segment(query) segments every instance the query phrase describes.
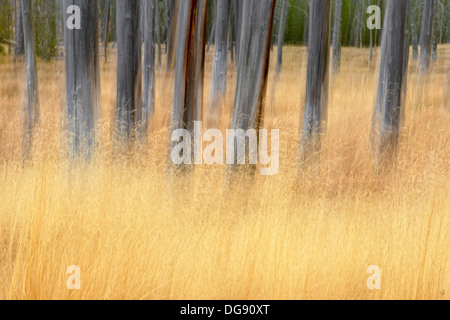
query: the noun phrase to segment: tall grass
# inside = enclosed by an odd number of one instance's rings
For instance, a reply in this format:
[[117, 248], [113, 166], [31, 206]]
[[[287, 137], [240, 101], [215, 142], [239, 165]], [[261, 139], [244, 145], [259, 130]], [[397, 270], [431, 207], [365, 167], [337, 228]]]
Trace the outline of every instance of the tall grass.
[[[417, 65], [411, 61], [409, 79], [408, 108], [397, 161], [391, 170], [383, 174], [375, 172], [369, 142], [370, 119], [376, 93], [377, 65], [368, 63], [368, 52], [344, 48], [341, 73], [331, 83], [328, 134], [323, 144], [320, 172], [304, 172], [299, 178], [296, 174], [297, 149], [305, 86], [306, 53], [304, 48], [286, 48], [283, 72], [275, 87], [272, 61], [266, 109], [266, 127], [280, 129], [280, 173], [272, 177], [256, 176], [251, 186], [238, 180], [232, 193], [224, 188], [224, 166], [198, 166], [191, 175], [182, 179], [170, 179], [167, 175], [168, 124], [173, 93], [172, 78], [162, 73], [157, 76], [157, 110], [152, 126], [147, 150], [118, 161], [111, 160], [110, 135], [114, 121], [115, 85], [115, 64], [102, 65], [102, 130], [104, 142], [96, 161], [88, 165], [69, 166], [65, 158], [64, 109], [64, 62], [39, 63], [39, 73], [42, 120], [31, 163], [22, 165], [20, 143], [20, 106], [26, 101], [23, 63], [3, 57], [0, 64], [0, 264], [0, 299], [450, 299], [450, 116], [442, 110], [445, 78], [450, 60], [450, 46], [441, 48], [432, 72], [418, 87]], [[378, 265], [382, 271], [382, 290], [369, 290], [366, 285], [369, 265]], [[72, 264], [81, 268], [81, 290], [68, 290], [66, 269]], [[227, 104], [223, 119], [230, 120], [236, 74], [230, 65]], [[208, 55], [204, 103], [209, 99], [212, 56]], [[248, 199], [247, 206], [242, 207], [242, 198]]]

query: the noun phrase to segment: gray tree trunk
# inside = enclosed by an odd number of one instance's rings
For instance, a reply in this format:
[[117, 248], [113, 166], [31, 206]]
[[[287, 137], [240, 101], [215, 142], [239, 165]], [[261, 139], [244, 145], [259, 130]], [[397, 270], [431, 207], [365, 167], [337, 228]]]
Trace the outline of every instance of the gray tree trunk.
[[167, 70], [170, 71], [174, 69], [177, 38], [177, 33], [178, 13], [180, 4], [179, 2], [184, 0], [168, 0], [168, 5], [169, 19], [170, 23], [168, 31], [167, 48]]
[[435, 5], [435, 0], [425, 0], [424, 3], [422, 20], [420, 40], [421, 51], [420, 54], [420, 74], [428, 71], [430, 66], [430, 59], [432, 42], [433, 26], [434, 9]]
[[215, 48], [212, 79], [212, 83], [211, 102], [208, 111], [208, 126], [215, 129], [219, 124], [221, 111], [224, 106], [226, 95], [227, 84], [228, 50], [227, 42], [228, 36], [229, 17], [231, 4], [231, 0], [216, 0], [216, 7], [215, 11], [216, 15], [215, 20]]
[[16, 0], [16, 16], [15, 37], [15, 55], [18, 56], [23, 56], [25, 52], [24, 43], [23, 23], [22, 14], [22, 9], [21, 0]]
[[117, 31], [118, 60], [117, 65], [117, 124], [116, 122], [117, 137], [123, 141], [130, 140], [133, 136], [134, 129], [136, 130], [142, 116], [142, 99], [141, 66], [141, 42], [139, 17], [140, 1], [136, 0], [117, 0], [116, 5], [117, 10], [116, 25], [118, 26]]
[[[407, 21], [408, 8], [409, 0], [388, 0], [386, 7], [386, 12], [383, 37], [381, 49], [381, 57], [376, 112], [376, 126], [381, 125], [380, 129], [377, 129], [379, 136], [377, 151], [377, 160], [378, 164], [382, 164], [396, 154], [401, 120], [402, 109], [405, 105], [404, 101], [406, 96], [407, 53], [409, 50], [409, 41], [406, 39], [405, 32], [409, 27]], [[408, 51], [404, 48], [408, 45]]]
[[155, 11], [156, 9], [155, 18], [155, 30], [156, 42], [158, 46], [158, 70], [161, 70], [162, 66], [162, 59], [161, 40], [161, 22], [160, 15], [159, 0], [155, 0]]
[[334, 30], [333, 28], [333, 43], [332, 68], [333, 74], [338, 74], [340, 69], [341, 53], [341, 30], [342, 12], [343, 0], [336, 0], [335, 3]]
[[[235, 37], [236, 41], [235, 50], [235, 61], [238, 62], [239, 60], [240, 41], [241, 33], [242, 18], [243, 10], [243, 1], [245, 0], [233, 0], [234, 2], [234, 7], [235, 13], [234, 11], [235, 17]], [[239, 63], [236, 63], [236, 69], [238, 64]]]
[[[177, 42], [175, 68], [175, 83], [173, 113], [172, 127], [172, 131], [179, 129], [186, 129], [193, 133], [194, 129], [194, 121], [202, 121], [203, 95], [204, 68], [205, 58], [206, 28], [207, 8], [207, 0], [182, 0], [179, 4], [177, 28]], [[192, 148], [192, 161], [195, 162], [193, 156], [194, 152], [194, 148]]]
[[38, 87], [38, 82], [36, 64], [35, 44], [34, 25], [31, 0], [21, 0], [21, 4], [25, 50], [27, 85], [28, 100], [27, 107], [23, 109], [22, 115], [23, 143], [23, 159], [26, 160], [31, 155], [33, 140], [33, 134], [37, 125], [39, 124], [40, 116], [40, 111]]
[[[433, 62], [437, 61], [437, 57], [438, 55], [437, 51], [438, 41], [439, 40], [438, 37], [439, 21], [439, 17], [437, 13], [434, 14], [433, 23], [432, 50], [432, 60]], [[435, 10], [437, 10], [437, 6], [436, 5]]]
[[69, 29], [65, 23], [64, 28], [66, 79], [66, 106], [69, 146], [69, 158], [73, 160], [80, 157], [84, 157], [87, 160], [91, 158], [95, 145], [95, 127], [100, 115], [101, 106], [100, 104], [99, 47], [98, 38], [97, 1], [87, 0], [64, 0], [63, 5], [65, 16], [64, 22], [68, 20], [67, 8], [72, 5], [76, 5], [80, 7], [81, 12], [81, 30]]
[[414, 1], [412, 1], [410, 6], [411, 10], [411, 38], [413, 50], [413, 60], [417, 60], [419, 56], [418, 45], [418, 39], [416, 23], [417, 23], [417, 9], [415, 5], [414, 6]]
[[[258, 130], [263, 125], [264, 111], [264, 104], [266, 95], [271, 41], [276, 2], [275, 0], [244, 0], [242, 10], [242, 18], [238, 66], [238, 73], [234, 108], [232, 124], [232, 128], [236, 130], [241, 129], [245, 131], [251, 129]], [[237, 144], [235, 144], [234, 159], [235, 164], [241, 161], [238, 157], [243, 155], [238, 155]], [[249, 155], [247, 146], [246, 158]]]
[[288, 0], [283, 0], [282, 9], [280, 19], [280, 23], [278, 33], [277, 55], [277, 66], [276, 71], [278, 75], [280, 73], [282, 68], [283, 52], [284, 39], [286, 24], [289, 2]]
[[310, 11], [308, 46], [308, 60], [306, 90], [306, 98], [303, 127], [300, 148], [300, 164], [302, 165], [311, 160], [317, 165], [320, 159], [321, 137], [326, 128], [328, 100], [329, 72], [330, 40], [331, 12], [331, 1], [327, 0], [316, 0], [311, 2]]
[[140, 127], [140, 132], [142, 136], [146, 135], [148, 130], [148, 122], [149, 116], [154, 116], [155, 106], [155, 48], [154, 44], [155, 16], [155, 3], [159, 0], [146, 0], [144, 7], [145, 12], [144, 37], [144, 97]]
[[103, 44], [105, 59], [106, 62], [107, 60], [107, 50], [109, 38], [110, 30], [110, 0], [107, 0], [105, 6], [104, 28], [103, 33]]

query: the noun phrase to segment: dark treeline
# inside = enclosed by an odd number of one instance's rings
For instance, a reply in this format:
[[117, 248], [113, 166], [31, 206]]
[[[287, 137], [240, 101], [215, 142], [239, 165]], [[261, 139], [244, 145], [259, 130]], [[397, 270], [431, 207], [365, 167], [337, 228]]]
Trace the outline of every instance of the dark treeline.
[[[341, 36], [341, 46], [369, 47], [372, 39], [374, 45], [380, 46], [381, 36], [379, 32], [372, 32], [365, 26], [369, 15], [367, 8], [371, 5], [380, 5], [383, 22], [386, 6], [386, 0], [342, 0]], [[61, 16], [62, 6], [60, 0], [34, 0], [32, 2], [35, 25], [36, 50], [39, 57], [47, 59], [58, 55], [63, 42], [63, 33]], [[308, 25], [310, 10], [310, 0], [288, 0], [288, 4], [284, 36], [284, 43], [294, 45], [306, 44], [308, 39]], [[0, 52], [6, 53], [9, 49], [13, 50], [17, 45], [20, 50], [20, 44], [15, 44], [20, 37], [21, 29], [16, 35], [18, 11], [20, 0], [0, 0]], [[450, 0], [436, 0], [433, 27], [433, 45], [450, 42]], [[116, 22], [114, 18], [116, 14], [116, 1], [100, 0], [98, 4], [98, 21], [100, 28], [100, 36], [104, 40], [104, 28], [106, 8], [108, 2], [110, 7], [109, 13], [112, 18], [109, 25], [108, 42], [116, 43]], [[411, 43], [414, 47], [419, 40], [424, 0], [411, 0], [411, 34]], [[170, 0], [158, 0], [157, 14], [160, 22], [159, 27], [161, 42], [164, 47], [168, 37], [168, 7], [170, 7]], [[208, 1], [207, 10], [207, 22], [206, 26], [207, 44], [213, 44], [214, 38], [214, 32], [215, 0]], [[277, 1], [272, 40], [273, 44], [277, 43], [280, 19], [282, 12], [282, 1]], [[335, 13], [334, 7], [336, 2], [332, 0], [332, 20]], [[234, 17], [230, 28], [235, 29]], [[232, 37], [232, 45], [237, 40]]]

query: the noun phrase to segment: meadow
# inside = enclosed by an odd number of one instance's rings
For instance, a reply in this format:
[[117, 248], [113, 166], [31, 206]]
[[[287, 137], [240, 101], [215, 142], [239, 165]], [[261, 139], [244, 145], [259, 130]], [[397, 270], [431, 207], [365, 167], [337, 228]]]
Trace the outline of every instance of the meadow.
[[[299, 131], [305, 99], [306, 49], [301, 47], [285, 47], [283, 72], [275, 82], [275, 53], [271, 57], [264, 126], [280, 130], [280, 167], [278, 175], [267, 177], [256, 175], [251, 185], [236, 180], [231, 192], [224, 181], [226, 166], [199, 166], [185, 178], [170, 178], [167, 173], [168, 129], [173, 99], [173, 75], [166, 73], [164, 64], [156, 76], [156, 113], [152, 121], [147, 147], [133, 150], [119, 159], [113, 156], [111, 145], [116, 94], [115, 52], [106, 63], [101, 59], [102, 117], [100, 128], [103, 142], [93, 163], [70, 166], [66, 158], [64, 122], [65, 96], [64, 60], [38, 61], [41, 125], [37, 134], [31, 162], [22, 163], [20, 109], [26, 102], [25, 64], [8, 56], [0, 57], [0, 299], [446, 299], [450, 299], [450, 110], [442, 106], [449, 87], [445, 87], [450, 59], [449, 45], [439, 47], [438, 58], [429, 74], [419, 80], [417, 62], [410, 60], [407, 107], [397, 160], [390, 170], [381, 173], [374, 169], [374, 157], [370, 145], [370, 127], [378, 80], [377, 54], [370, 63], [368, 49], [343, 48], [341, 73], [331, 78], [327, 136], [323, 142], [320, 169], [297, 174]], [[229, 65], [227, 104], [222, 114], [222, 130], [230, 127], [237, 71]], [[370, 265], [378, 265], [382, 272], [381, 290], [369, 290], [366, 285], [369, 275], [365, 272]], [[81, 271], [81, 290], [68, 290], [66, 267], [78, 265]], [[207, 54], [204, 95], [205, 111], [210, 98], [213, 49]], [[246, 207], [241, 205], [242, 196], [248, 200]]]

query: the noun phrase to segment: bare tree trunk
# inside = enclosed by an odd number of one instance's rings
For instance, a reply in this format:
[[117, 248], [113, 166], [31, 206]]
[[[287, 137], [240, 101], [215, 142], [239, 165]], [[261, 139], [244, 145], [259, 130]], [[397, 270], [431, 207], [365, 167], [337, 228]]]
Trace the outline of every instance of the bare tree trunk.
[[283, 49], [286, 24], [289, 3], [288, 0], [283, 0], [282, 9], [280, 19], [280, 23], [278, 32], [277, 57], [277, 66], [276, 71], [278, 75], [281, 72], [282, 66]]
[[22, 7], [21, 0], [16, 0], [16, 16], [15, 37], [15, 56], [23, 56], [25, 51], [24, 44], [23, 22], [22, 15]]
[[[267, 82], [270, 53], [270, 48], [276, 0], [245, 0], [243, 3], [243, 16], [246, 19], [242, 19], [238, 67], [238, 75], [236, 87], [236, 93], [232, 125], [233, 129], [238, 130], [240, 129], [245, 131], [251, 129], [258, 130], [263, 125], [264, 111], [264, 104], [267, 88]], [[248, 155], [250, 151], [246, 145], [246, 155], [238, 154], [237, 145], [235, 143], [234, 158], [234, 164], [242, 162], [244, 156]]]
[[[433, 26], [432, 53], [432, 60], [433, 62], [437, 61], [437, 55], [438, 37], [439, 17], [437, 13], [438, 12], [435, 12], [434, 16], [433, 21]], [[435, 8], [435, 11], [437, 10], [437, 5]]]
[[147, 136], [148, 128], [148, 124], [149, 116], [154, 116], [155, 106], [155, 56], [154, 35], [155, 25], [154, 21], [155, 13], [155, 3], [159, 0], [147, 0], [144, 4], [145, 15], [144, 22], [144, 89], [144, 98], [143, 102], [142, 115], [139, 116], [141, 122], [139, 125], [139, 130], [141, 137]]
[[23, 145], [23, 159], [25, 160], [29, 158], [31, 154], [33, 141], [33, 134], [37, 125], [39, 124], [40, 116], [40, 111], [38, 87], [38, 82], [36, 66], [34, 25], [31, 0], [21, 0], [21, 4], [25, 50], [26, 69], [27, 79], [28, 105], [26, 109], [24, 108], [22, 113]]
[[[235, 50], [235, 58], [236, 62], [240, 61], [239, 60], [240, 41], [241, 35], [242, 18], [243, 10], [243, 1], [246, 1], [244, 0], [233, 0], [234, 2], [235, 18], [235, 37], [236, 41]], [[237, 68], [238, 63], [234, 66]]]
[[417, 60], [419, 56], [418, 49], [418, 39], [416, 23], [417, 23], [417, 19], [416, 15], [417, 13], [417, 9], [413, 0], [410, 6], [411, 8], [411, 37], [413, 49], [413, 60]]
[[117, 12], [117, 26], [121, 26], [117, 30], [118, 61], [117, 64], [117, 119], [116, 128], [118, 138], [124, 141], [129, 140], [133, 137], [133, 133], [140, 121], [139, 117], [142, 116], [141, 60], [141, 42], [139, 17], [140, 1], [134, 0], [117, 0], [116, 4]]
[[231, 0], [216, 0], [216, 7], [215, 11], [216, 15], [215, 20], [215, 49], [213, 69], [212, 80], [212, 86], [211, 101], [208, 112], [208, 126], [215, 129], [219, 124], [221, 111], [225, 103], [227, 84], [228, 51], [227, 40], [228, 34], [229, 16], [231, 4]]
[[434, 14], [435, 0], [425, 0], [424, 3], [422, 22], [420, 40], [421, 49], [420, 58], [420, 74], [428, 71], [430, 66], [430, 58], [432, 42], [433, 26], [433, 18]]
[[[175, 85], [172, 128], [172, 132], [178, 129], [186, 129], [193, 133], [194, 131], [194, 121], [202, 121], [203, 91], [205, 52], [206, 32], [207, 0], [181, 0], [179, 6], [177, 28], [177, 45], [175, 67]], [[192, 160], [195, 164], [197, 159], [194, 159], [194, 152], [195, 148], [192, 148]]]
[[338, 74], [340, 69], [341, 53], [341, 30], [342, 12], [343, 0], [336, 0], [335, 3], [334, 29], [333, 32], [333, 51], [332, 66], [333, 74]]
[[67, 18], [67, 10], [69, 6], [76, 5], [80, 7], [81, 12], [81, 30], [69, 29], [66, 25], [64, 26], [66, 76], [66, 105], [69, 146], [69, 158], [73, 160], [81, 156], [88, 160], [92, 155], [95, 145], [95, 126], [99, 117], [101, 108], [100, 101], [99, 50], [97, 23], [97, 1], [87, 0], [64, 0], [63, 8]]
[[159, 0], [155, 0], [155, 9], [156, 11], [155, 18], [156, 42], [158, 46], [158, 70], [161, 70], [162, 66], [162, 59], [161, 40], [161, 22], [160, 15]]
[[168, 31], [168, 37], [166, 46], [167, 48], [167, 70], [170, 71], [174, 69], [175, 61], [175, 54], [177, 39], [177, 26], [178, 20], [177, 18], [180, 4], [179, 2], [184, 0], [168, 0], [168, 5], [169, 19], [170, 23]]
[[405, 36], [405, 32], [409, 27], [407, 24], [407, 17], [409, 0], [388, 0], [386, 9], [386, 13], [381, 51], [381, 56], [379, 82], [377, 97], [377, 104], [375, 114], [376, 126], [381, 125], [379, 132], [379, 137], [377, 149], [377, 163], [380, 165], [387, 164], [389, 160], [396, 155], [401, 121], [401, 108], [405, 106], [404, 101], [406, 97], [406, 82], [407, 64], [406, 51], [405, 47], [410, 45]]
[[103, 38], [104, 36], [103, 43], [104, 53], [105, 57], [105, 61], [107, 61], [107, 50], [109, 38], [110, 28], [110, 0], [108, 0], [106, 1], [105, 10], [104, 25]]
[[308, 56], [308, 60], [306, 90], [306, 100], [304, 116], [304, 120], [300, 148], [300, 166], [310, 161], [318, 165], [320, 159], [321, 137], [326, 128], [328, 100], [329, 66], [330, 44], [331, 8], [331, 1], [327, 0], [316, 0], [311, 2], [310, 8]]

